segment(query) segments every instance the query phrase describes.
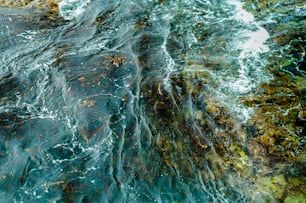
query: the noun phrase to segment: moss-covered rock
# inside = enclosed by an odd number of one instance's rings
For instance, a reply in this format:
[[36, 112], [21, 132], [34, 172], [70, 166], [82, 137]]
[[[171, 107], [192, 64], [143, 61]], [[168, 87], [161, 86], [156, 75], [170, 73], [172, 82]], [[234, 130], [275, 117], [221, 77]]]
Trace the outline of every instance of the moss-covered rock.
[[[269, 202], [273, 199], [282, 202], [294, 203], [295, 202], [299, 203], [301, 202], [305, 202], [305, 182], [303, 179], [295, 177], [287, 177], [282, 174], [278, 175], [274, 175], [254, 177], [253, 180], [255, 184], [255, 187], [252, 192], [254, 197], [261, 197], [258, 199], [254, 199], [253, 203], [254, 202], [260, 202], [264, 201]], [[258, 200], [261, 199], [262, 201]]]
[[263, 193], [267, 192], [271, 194], [277, 199], [283, 199], [283, 197], [285, 194], [285, 190], [288, 183], [283, 175], [275, 175], [277, 176], [264, 177], [260, 177], [255, 180], [256, 183], [258, 187], [257, 190], [263, 192]]

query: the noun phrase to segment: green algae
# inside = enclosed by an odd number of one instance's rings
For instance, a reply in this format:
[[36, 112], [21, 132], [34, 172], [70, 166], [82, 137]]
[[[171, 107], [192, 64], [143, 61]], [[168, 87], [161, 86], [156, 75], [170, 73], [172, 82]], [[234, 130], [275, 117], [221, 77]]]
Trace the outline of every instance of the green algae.
[[281, 61], [281, 66], [288, 66], [292, 64], [294, 62], [291, 60], [286, 60], [282, 62]]
[[302, 92], [306, 90], [306, 78], [304, 77], [296, 77], [296, 86], [298, 91]]
[[299, 194], [294, 194], [290, 195], [285, 198], [284, 203], [304, 203], [306, 198], [305, 194], [301, 193], [297, 193]]
[[282, 199], [284, 195], [287, 183], [287, 182], [284, 176], [282, 175], [275, 175], [277, 176], [265, 177], [260, 177], [256, 179], [256, 183], [258, 187], [258, 190], [262, 190], [264, 192], [268, 192], [272, 194], [277, 199]]

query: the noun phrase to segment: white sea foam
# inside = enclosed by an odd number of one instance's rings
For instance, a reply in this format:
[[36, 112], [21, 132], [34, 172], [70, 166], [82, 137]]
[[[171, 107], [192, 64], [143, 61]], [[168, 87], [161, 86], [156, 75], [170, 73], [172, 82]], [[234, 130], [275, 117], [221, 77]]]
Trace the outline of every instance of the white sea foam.
[[241, 50], [238, 58], [239, 66], [240, 66], [238, 72], [239, 74], [238, 78], [236, 78], [229, 83], [229, 87], [235, 92], [243, 94], [250, 92], [254, 88], [260, 83], [268, 79], [265, 75], [265, 71], [264, 71], [262, 66], [258, 66], [258, 64], [263, 64], [260, 54], [264, 53], [269, 51], [269, 47], [265, 43], [270, 37], [267, 31], [262, 27], [254, 20], [254, 16], [250, 13], [244, 10], [241, 2], [233, 1], [228, 2], [235, 6], [237, 11], [235, 17], [239, 21], [253, 26], [254, 30], [247, 29], [238, 34], [240, 39], [236, 39], [234, 43], [236, 44], [236, 49]]
[[90, 2], [90, 0], [64, 0], [59, 3], [59, 14], [66, 20], [78, 19], [81, 15], [82, 16], [86, 9], [86, 7]]
[[237, 12], [235, 17], [238, 19], [239, 19], [245, 22], [245, 23], [249, 23], [253, 21], [254, 20], [254, 16], [250, 13], [244, 10], [243, 8], [243, 4], [241, 2], [235, 1], [231, 1], [229, 2], [232, 6], [233, 4], [236, 8]]
[[241, 44], [241, 46], [245, 51], [249, 52], [253, 52], [253, 54], [267, 52], [269, 51], [269, 47], [268, 46], [264, 44], [269, 37], [270, 37], [268, 33], [264, 28], [256, 26], [258, 30], [248, 33], [247, 36], [249, 39]]
[[305, 16], [306, 14], [306, 5], [304, 5], [300, 7], [296, 7], [294, 14], [297, 16]]
[[228, 1], [229, 4], [235, 6], [235, 13], [233, 17], [234, 20], [241, 24], [242, 28], [232, 39], [231, 46], [231, 50], [240, 54], [237, 57], [238, 66], [237, 75], [226, 79], [221, 83], [221, 88], [227, 92], [225, 100], [236, 105], [229, 105], [230, 109], [236, 114], [238, 119], [243, 123], [248, 121], [252, 114], [252, 109], [236, 103], [241, 94], [245, 94], [248, 93], [255, 88], [261, 83], [269, 80], [271, 77], [264, 69], [266, 62], [261, 56], [261, 54], [268, 52], [270, 48], [265, 43], [270, 37], [267, 31], [256, 22], [253, 15], [243, 9], [243, 3], [236, 1]]
[[[269, 38], [269, 35], [265, 29], [258, 27], [258, 30], [251, 32], [247, 32], [244, 36], [248, 39], [237, 44], [237, 48], [242, 50], [238, 58], [240, 69], [238, 70], [239, 76], [236, 80], [231, 82], [230, 85], [234, 91], [241, 93], [247, 93], [257, 86], [261, 82], [266, 79], [264, 76], [264, 70], [261, 69], [264, 67], [254, 67], [261, 63], [260, 53], [264, 53], [269, 51], [269, 47], [263, 43]], [[254, 72], [255, 78], [249, 77], [250, 72]], [[250, 59], [252, 60], [250, 64]]]

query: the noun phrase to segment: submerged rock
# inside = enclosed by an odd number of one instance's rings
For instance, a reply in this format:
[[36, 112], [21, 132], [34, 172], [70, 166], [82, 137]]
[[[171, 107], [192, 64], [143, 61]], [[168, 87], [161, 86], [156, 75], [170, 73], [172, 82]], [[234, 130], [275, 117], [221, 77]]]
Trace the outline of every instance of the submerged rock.
[[306, 103], [305, 81], [306, 76], [305, 71], [306, 30], [305, 21], [305, 6], [303, 1], [286, 2], [284, 1], [245, 1], [244, 7], [253, 13], [258, 20], [261, 20], [261, 24], [270, 32], [271, 36], [269, 40], [273, 51], [268, 56], [269, 64], [266, 68], [273, 73], [274, 79], [267, 83], [261, 84], [253, 93], [242, 98], [244, 104], [254, 109], [254, 113], [248, 124], [257, 129], [256, 134], [250, 138], [248, 149], [256, 164], [258, 176], [255, 180], [259, 190], [282, 202], [302, 202], [306, 195], [305, 190], [305, 175], [303, 171], [306, 163], [305, 134], [305, 127], [306, 119], [305, 115]]
[[[53, 20], [57, 20], [60, 19], [58, 12], [59, 11], [58, 4], [59, 2], [60, 4], [61, 0], [17, 0], [0, 0], [0, 7], [13, 8], [19, 8], [30, 9], [39, 10], [42, 14], [42, 16], [44, 16], [49, 19]], [[13, 18], [10, 19], [14, 20]]]
[[[218, 87], [218, 82], [212, 75], [210, 69], [217, 70], [217, 60], [213, 61], [213, 65], [207, 65], [207, 61], [203, 60], [190, 61], [185, 64], [187, 71], [182, 71], [170, 80], [174, 88], [170, 92], [164, 89], [162, 81], [150, 81], [147, 86], [149, 90], [143, 97], [149, 101], [149, 108], [157, 111], [156, 120], [162, 119], [151, 123], [156, 133], [167, 127], [166, 133], [156, 138], [156, 143], [167, 167], [173, 168], [180, 174], [190, 175], [195, 168], [201, 169], [201, 176], [206, 183], [213, 179], [220, 180], [226, 176], [231, 176], [248, 182], [254, 186], [245, 187], [255, 191], [250, 195], [263, 201], [279, 201], [291, 202], [294, 198], [298, 201], [305, 197], [305, 192], [302, 188], [305, 184], [303, 170], [306, 162], [305, 145], [305, 103], [306, 97], [304, 64], [305, 66], [305, 28], [303, 20], [289, 18], [281, 23], [269, 24], [265, 26], [271, 34], [269, 41], [274, 51], [268, 56], [269, 62], [266, 68], [274, 75], [274, 79], [257, 87], [254, 91], [241, 97], [239, 101], [246, 106], [252, 108], [254, 111], [249, 121], [243, 125], [237, 120], [227, 106], [213, 99], [212, 87]], [[257, 19], [262, 19], [269, 14], [269, 10], [273, 3], [262, 1], [255, 3], [246, 1], [245, 8], [251, 5], [261, 7], [252, 11]], [[301, 1], [289, 5], [284, 2], [276, 5], [283, 7], [287, 11], [292, 11], [291, 6], [301, 7]], [[171, 51], [184, 55], [180, 50], [180, 44], [170, 41]], [[183, 157], [193, 163], [193, 167], [189, 167], [184, 161], [180, 162], [177, 157]], [[301, 187], [293, 186], [292, 180], [298, 180]], [[273, 10], [274, 13], [281, 12], [281, 10]], [[283, 30], [290, 30], [284, 33]], [[183, 111], [179, 113], [178, 109]]]
[[0, 0], [0, 6], [3, 7], [31, 7], [44, 8], [51, 9], [56, 9], [58, 3], [62, 1], [63, 0]]

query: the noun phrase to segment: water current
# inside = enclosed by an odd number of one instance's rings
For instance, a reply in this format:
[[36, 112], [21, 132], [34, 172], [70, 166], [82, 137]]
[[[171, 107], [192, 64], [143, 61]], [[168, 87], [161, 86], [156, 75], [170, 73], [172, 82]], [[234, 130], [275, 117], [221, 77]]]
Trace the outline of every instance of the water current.
[[[215, 144], [219, 138], [231, 142], [231, 138], [220, 138], [215, 135], [229, 130], [217, 122], [207, 111], [213, 102], [226, 110], [224, 116], [233, 123], [237, 135], [254, 113], [252, 108], [241, 103], [240, 98], [250, 93], [261, 83], [270, 81], [273, 77], [265, 68], [269, 50], [269, 33], [255, 20], [253, 15], [242, 8], [242, 3], [237, 0], [173, 0], [165, 1], [143, 0], [63, 0], [59, 5], [59, 14], [64, 18], [55, 24], [35, 22], [36, 14], [30, 9], [0, 8], [0, 54], [0, 87], [1, 101], [0, 140], [1, 144], [0, 195], [1, 202], [250, 202], [252, 198], [252, 184], [237, 172], [225, 172], [216, 176], [220, 161]], [[207, 153], [214, 159], [206, 160]]]

